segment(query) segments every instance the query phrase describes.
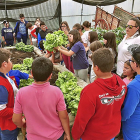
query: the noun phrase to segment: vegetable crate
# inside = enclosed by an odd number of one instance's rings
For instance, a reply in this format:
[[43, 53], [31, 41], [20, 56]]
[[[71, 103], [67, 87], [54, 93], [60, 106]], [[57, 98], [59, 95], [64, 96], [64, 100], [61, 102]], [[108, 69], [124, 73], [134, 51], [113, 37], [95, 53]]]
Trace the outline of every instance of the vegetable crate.
[[121, 18], [116, 17], [116, 16], [109, 13], [102, 9], [98, 6], [96, 6], [96, 11], [95, 20], [92, 21], [95, 22], [95, 28], [100, 27], [102, 29], [111, 30], [115, 29], [119, 27], [120, 19]]

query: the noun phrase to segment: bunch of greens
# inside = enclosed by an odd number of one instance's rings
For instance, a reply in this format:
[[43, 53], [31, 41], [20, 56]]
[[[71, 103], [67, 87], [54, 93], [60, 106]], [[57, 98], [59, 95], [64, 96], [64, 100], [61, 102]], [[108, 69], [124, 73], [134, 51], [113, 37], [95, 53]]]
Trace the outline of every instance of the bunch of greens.
[[117, 28], [113, 30], [107, 30], [99, 28], [93, 29], [92, 30], [97, 32], [98, 36], [98, 37], [101, 43], [102, 42], [103, 44], [103, 35], [108, 32], [112, 32], [115, 33], [116, 37], [116, 43], [118, 46], [121, 41], [122, 41], [125, 34], [125, 29], [120, 27]]
[[34, 48], [32, 45], [26, 45], [22, 42], [16, 44], [16, 49], [20, 51], [31, 52], [33, 52]]
[[[21, 70], [19, 71], [24, 72], [30, 74], [31, 66], [32, 66], [33, 58], [31, 57], [32, 58], [27, 58], [23, 60], [23, 64], [14, 64], [13, 66], [13, 70]], [[30, 79], [30, 78], [26, 80], [25, 79], [21, 79], [20, 82], [19, 88], [30, 85], [33, 83], [34, 79]]]
[[68, 44], [68, 37], [65, 35], [63, 31], [59, 30], [52, 33], [53, 34], [48, 33], [46, 36], [46, 41], [43, 41], [45, 50], [49, 50], [47, 51], [52, 52], [54, 47], [60, 46], [64, 46]]
[[66, 101], [67, 107], [67, 108], [71, 110], [71, 114], [74, 116], [76, 115], [77, 111], [80, 98], [80, 94], [82, 90], [82, 88], [77, 85], [77, 81], [76, 76], [75, 78], [71, 72], [64, 71], [66, 72], [59, 73], [61, 72], [58, 73], [58, 78], [55, 83], [56, 83], [56, 85], [60, 88], [63, 93], [65, 101]]

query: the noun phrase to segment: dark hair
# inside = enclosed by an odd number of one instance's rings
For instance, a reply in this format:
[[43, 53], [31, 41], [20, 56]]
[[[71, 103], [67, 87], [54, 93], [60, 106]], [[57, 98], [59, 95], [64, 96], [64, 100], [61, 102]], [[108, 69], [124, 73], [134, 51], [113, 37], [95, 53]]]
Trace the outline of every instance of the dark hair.
[[11, 52], [9, 50], [2, 48], [0, 48], [0, 67], [1, 67], [3, 62], [6, 61], [8, 64], [8, 60], [11, 56]]
[[32, 27], [32, 23], [28, 22], [26, 25], [26, 27], [27, 29], [31, 27]]
[[39, 43], [40, 48], [44, 51], [44, 48], [43, 41], [42, 39]]
[[138, 26], [139, 27], [138, 31], [140, 35], [140, 20], [137, 18], [132, 18], [129, 20], [132, 20], [136, 22], [135, 26]]
[[78, 23], [77, 23], [72, 27], [75, 28], [78, 30], [81, 30], [79, 29], [83, 30], [83, 26]]
[[101, 42], [99, 41], [95, 41], [91, 43], [90, 46], [90, 50], [93, 52], [98, 49], [101, 48], [103, 48], [103, 46]]
[[20, 14], [19, 16], [20, 18], [24, 17], [24, 14]]
[[53, 64], [52, 64], [51, 60], [47, 59], [49, 58], [43, 57], [39, 57], [35, 59], [32, 64], [32, 73], [35, 81], [46, 81], [52, 72], [53, 68]]
[[89, 21], [84, 21], [83, 23], [83, 27], [84, 26], [88, 28], [92, 27], [91, 26], [91, 22], [90, 24]]
[[68, 23], [65, 21], [64, 21], [60, 23], [60, 30], [63, 23], [64, 24], [67, 26], [68, 33], [70, 30]]
[[111, 72], [112, 69], [114, 65], [114, 58], [111, 52], [108, 48], [100, 48], [94, 52], [92, 56], [92, 60], [95, 67], [97, 65], [101, 71], [102, 72]]
[[117, 47], [116, 44], [116, 37], [115, 33], [111, 32], [108, 32], [104, 34], [103, 37], [106, 41], [107, 39], [107, 44], [105, 44], [106, 49], [107, 48], [111, 48], [112, 50], [113, 52], [114, 50], [115, 56], [114, 63], [118, 62], [117, 61], [117, 55], [118, 55], [116, 47]]
[[79, 31], [75, 29], [76, 30], [72, 30], [68, 33], [73, 35], [73, 40], [74, 41], [70, 42], [70, 48], [76, 43], [79, 41], [82, 42], [82, 41]]
[[94, 41], [98, 40], [98, 35], [96, 31], [91, 31], [89, 32], [90, 40], [89, 39], [90, 43], [94, 42]]
[[[133, 71], [133, 70], [129, 61], [130, 60], [125, 61], [125, 62], [129, 67], [130, 65], [131, 70]], [[134, 72], [132, 77], [129, 79], [134, 79], [137, 74], [138, 73]], [[123, 75], [122, 73], [121, 77], [123, 80], [126, 76], [127, 78], [127, 75]]]
[[40, 23], [40, 27], [42, 25], [45, 25], [45, 22], [41, 21]]

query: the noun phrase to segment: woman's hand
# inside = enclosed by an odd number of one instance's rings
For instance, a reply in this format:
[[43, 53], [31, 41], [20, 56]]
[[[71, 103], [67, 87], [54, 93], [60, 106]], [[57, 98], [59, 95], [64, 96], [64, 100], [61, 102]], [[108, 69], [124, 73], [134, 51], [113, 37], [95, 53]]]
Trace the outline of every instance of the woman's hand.
[[65, 134], [64, 135], [64, 140], [71, 140], [70, 136], [69, 136]]

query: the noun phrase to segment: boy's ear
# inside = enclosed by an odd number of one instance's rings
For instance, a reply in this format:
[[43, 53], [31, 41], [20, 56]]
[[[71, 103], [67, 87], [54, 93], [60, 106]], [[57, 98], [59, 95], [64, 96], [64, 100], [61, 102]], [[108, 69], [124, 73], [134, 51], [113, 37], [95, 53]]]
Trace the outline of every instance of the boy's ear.
[[52, 73], [51, 73], [47, 80], [49, 81], [51, 79], [52, 75]]
[[33, 77], [32, 71], [31, 69], [31, 74]]

